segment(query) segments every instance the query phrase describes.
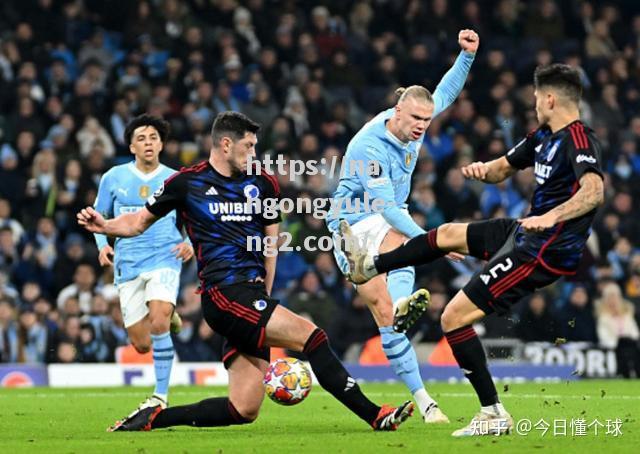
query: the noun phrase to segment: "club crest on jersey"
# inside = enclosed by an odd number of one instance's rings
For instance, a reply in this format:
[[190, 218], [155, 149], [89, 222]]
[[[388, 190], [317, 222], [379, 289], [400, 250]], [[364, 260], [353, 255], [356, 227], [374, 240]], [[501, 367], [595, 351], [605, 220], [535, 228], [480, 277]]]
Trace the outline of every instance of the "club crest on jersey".
[[263, 311], [267, 307], [267, 303], [264, 299], [260, 299], [253, 302], [253, 304], [254, 308], [259, 311]]
[[549, 151], [547, 155], [546, 160], [548, 162], [552, 161], [553, 157], [554, 157], [557, 150], [560, 144], [560, 141], [556, 141], [553, 145]]
[[151, 192], [150, 187], [146, 185], [142, 185], [139, 189], [139, 195], [142, 199], [146, 199], [150, 196]]
[[253, 199], [257, 198], [260, 194], [260, 192], [257, 186], [250, 184], [244, 187], [244, 193], [245, 197], [249, 199]]

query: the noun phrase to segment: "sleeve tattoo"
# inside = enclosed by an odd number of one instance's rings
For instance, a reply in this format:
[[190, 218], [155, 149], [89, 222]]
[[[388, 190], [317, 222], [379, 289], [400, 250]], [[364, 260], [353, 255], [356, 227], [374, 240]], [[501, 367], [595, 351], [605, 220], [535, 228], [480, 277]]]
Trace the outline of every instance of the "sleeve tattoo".
[[601, 176], [593, 172], [587, 172], [579, 179], [580, 188], [570, 199], [550, 211], [555, 214], [557, 219], [556, 222], [561, 222], [579, 217], [591, 211], [600, 205], [604, 199], [604, 184]]

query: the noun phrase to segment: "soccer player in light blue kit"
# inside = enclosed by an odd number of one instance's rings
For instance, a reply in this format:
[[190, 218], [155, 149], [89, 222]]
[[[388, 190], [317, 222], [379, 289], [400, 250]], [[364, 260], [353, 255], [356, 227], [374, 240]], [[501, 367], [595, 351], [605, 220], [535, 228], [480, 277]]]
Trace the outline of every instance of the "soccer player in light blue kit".
[[[142, 235], [132, 238], [115, 238], [115, 251], [109, 244], [105, 235], [95, 234], [101, 266], [114, 266], [114, 276], [119, 295], [124, 324], [133, 345], [138, 352], [145, 353], [152, 349], [156, 379], [155, 392], [119, 425], [146, 407], [160, 405], [166, 409], [170, 375], [175, 351], [169, 331], [178, 327], [180, 320], [175, 310], [182, 262], [190, 259], [194, 253], [190, 241], [184, 241], [176, 223], [176, 213], [172, 212], [154, 224]], [[169, 124], [162, 119], [147, 115], [142, 115], [133, 119], [126, 127], [125, 140], [135, 158], [133, 162], [113, 167], [102, 176], [94, 208], [106, 218], [134, 212], [143, 208], [146, 201], [155, 191], [161, 191], [165, 180], [176, 171], [159, 163], [159, 155], [169, 131]]]
[[[426, 131], [432, 119], [452, 104], [462, 89], [479, 45], [479, 36], [472, 30], [462, 30], [459, 34], [459, 43], [462, 49], [454, 64], [438, 85], [433, 95], [424, 87], [414, 86], [399, 90], [400, 97], [396, 106], [380, 113], [360, 130], [350, 142], [343, 160], [343, 171], [337, 188], [333, 196], [334, 202], [340, 204], [339, 215], [334, 208], [327, 218], [328, 226], [336, 238], [335, 257], [340, 268], [346, 276], [349, 270], [346, 254], [340, 250], [339, 223], [343, 219], [351, 225], [352, 234], [360, 240], [360, 245], [375, 254], [394, 248], [425, 232], [408, 214], [406, 200], [410, 192], [411, 178]], [[404, 331], [409, 317], [419, 316], [428, 303], [429, 293], [422, 289], [412, 295], [415, 275], [413, 266], [392, 271], [385, 276], [377, 276], [365, 284], [357, 286], [357, 291], [365, 300], [379, 328], [383, 349], [394, 371], [410, 390], [426, 423], [450, 422], [424, 388], [416, 355]], [[364, 211], [361, 206], [366, 192], [371, 200], [384, 200], [383, 210], [377, 213]], [[361, 202], [360, 209], [355, 212], [356, 200]]]

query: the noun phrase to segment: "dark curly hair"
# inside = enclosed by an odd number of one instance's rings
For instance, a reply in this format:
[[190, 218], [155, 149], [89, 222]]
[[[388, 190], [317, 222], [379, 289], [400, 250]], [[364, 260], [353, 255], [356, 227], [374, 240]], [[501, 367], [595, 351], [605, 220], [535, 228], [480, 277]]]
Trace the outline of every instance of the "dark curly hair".
[[131, 120], [126, 127], [124, 134], [125, 143], [129, 145], [131, 144], [134, 131], [138, 128], [148, 126], [155, 128], [159, 135], [162, 142], [165, 142], [170, 132], [170, 127], [169, 123], [161, 118], [146, 114], [142, 114]]

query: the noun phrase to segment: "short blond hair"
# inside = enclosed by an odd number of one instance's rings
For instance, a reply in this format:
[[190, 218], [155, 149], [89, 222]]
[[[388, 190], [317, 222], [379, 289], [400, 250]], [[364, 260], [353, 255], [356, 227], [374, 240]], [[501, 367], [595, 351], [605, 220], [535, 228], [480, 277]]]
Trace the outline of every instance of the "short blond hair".
[[399, 103], [410, 97], [419, 100], [424, 100], [425, 102], [433, 104], [433, 99], [432, 95], [430, 91], [424, 87], [419, 85], [413, 85], [408, 87], [401, 87], [395, 90], [395, 94], [399, 97], [398, 102]]

